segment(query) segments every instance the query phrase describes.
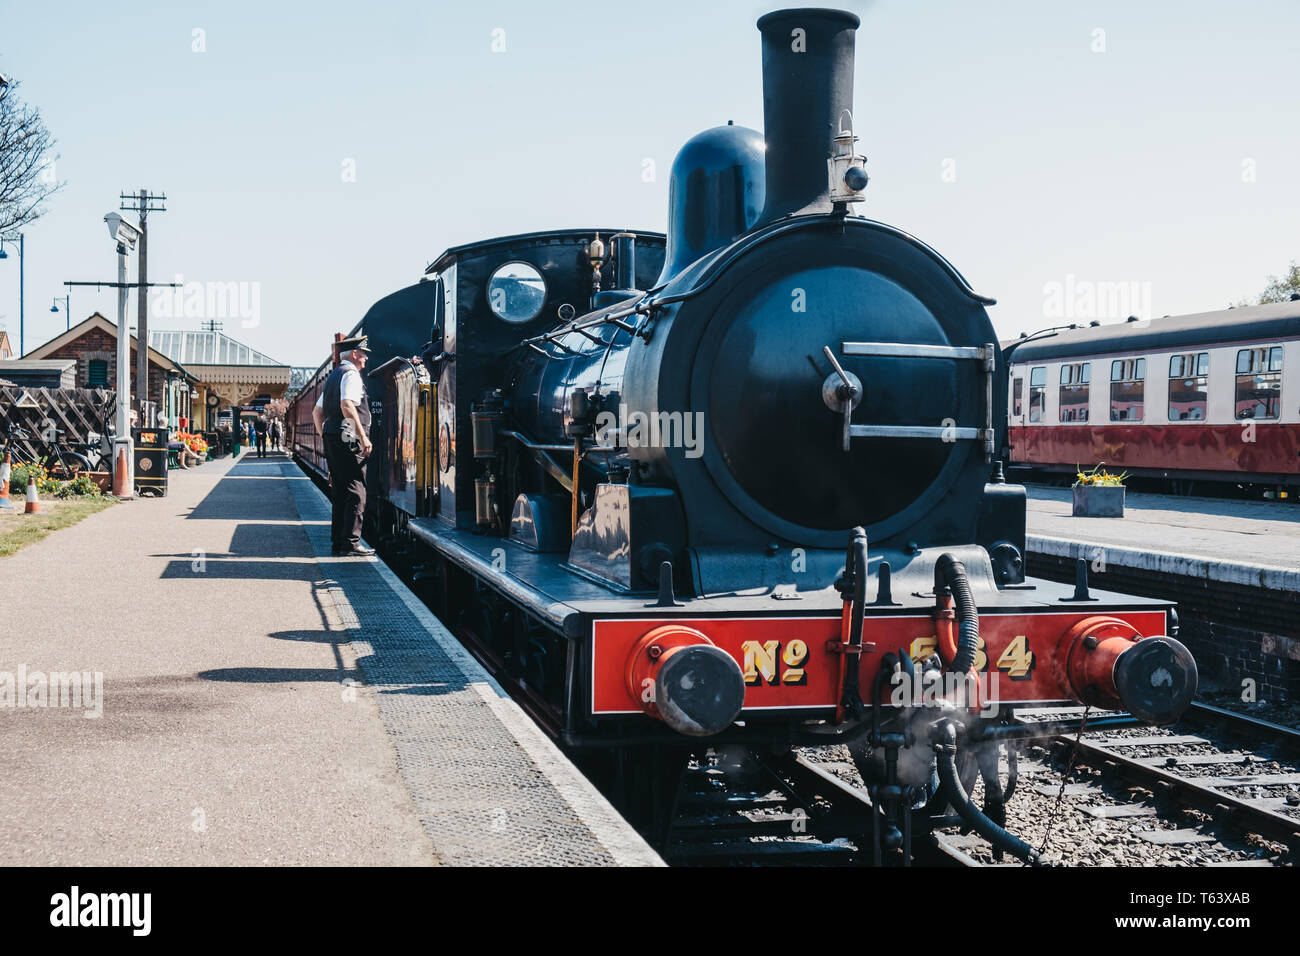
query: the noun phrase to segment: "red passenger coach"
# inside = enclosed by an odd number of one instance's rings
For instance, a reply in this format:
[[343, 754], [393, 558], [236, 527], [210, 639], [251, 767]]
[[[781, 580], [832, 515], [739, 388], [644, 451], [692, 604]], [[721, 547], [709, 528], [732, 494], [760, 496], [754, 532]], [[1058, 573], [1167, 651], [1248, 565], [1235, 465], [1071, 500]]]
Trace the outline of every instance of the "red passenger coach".
[[1011, 464], [1046, 471], [1070, 472], [1103, 461], [1110, 469], [1173, 482], [1175, 490], [1190, 491], [1192, 481], [1230, 482], [1270, 489], [1300, 485], [1300, 301], [1293, 301], [1207, 313], [1071, 329], [1006, 345], [1011, 357], [1009, 435]]

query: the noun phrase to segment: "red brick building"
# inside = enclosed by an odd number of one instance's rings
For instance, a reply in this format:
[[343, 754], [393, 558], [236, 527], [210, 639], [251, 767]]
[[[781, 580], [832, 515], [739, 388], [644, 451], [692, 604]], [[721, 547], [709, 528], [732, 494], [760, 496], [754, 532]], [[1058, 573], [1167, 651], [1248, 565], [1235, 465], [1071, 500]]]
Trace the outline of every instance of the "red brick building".
[[[76, 359], [76, 387], [116, 389], [117, 349], [117, 326], [97, 311], [84, 321], [27, 353], [27, 359]], [[199, 379], [183, 366], [152, 348], [148, 348], [149, 379], [146, 397], [153, 414], [162, 411], [172, 427], [177, 427], [179, 417], [191, 418], [192, 395]], [[137, 342], [133, 334], [131, 341], [130, 372], [135, 378]]]

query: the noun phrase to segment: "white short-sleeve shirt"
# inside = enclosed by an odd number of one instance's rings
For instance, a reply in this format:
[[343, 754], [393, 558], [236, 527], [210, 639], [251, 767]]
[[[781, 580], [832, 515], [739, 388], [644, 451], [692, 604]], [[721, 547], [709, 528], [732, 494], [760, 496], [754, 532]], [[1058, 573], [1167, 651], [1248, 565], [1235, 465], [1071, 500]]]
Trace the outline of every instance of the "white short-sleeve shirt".
[[[344, 371], [340, 387], [340, 400], [348, 400], [359, 406], [362, 402], [364, 394], [360, 372], [349, 360], [342, 360], [341, 365]], [[321, 392], [315, 407], [324, 409], [324, 388]]]

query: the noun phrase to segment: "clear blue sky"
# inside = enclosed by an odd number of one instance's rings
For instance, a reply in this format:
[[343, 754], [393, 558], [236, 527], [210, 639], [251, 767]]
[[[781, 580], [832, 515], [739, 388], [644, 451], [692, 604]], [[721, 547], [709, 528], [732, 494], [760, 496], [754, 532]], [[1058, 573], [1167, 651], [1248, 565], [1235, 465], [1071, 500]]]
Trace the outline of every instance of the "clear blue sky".
[[[493, 235], [582, 224], [664, 229], [668, 170], [677, 146], [700, 129], [731, 120], [762, 129], [759, 40], [753, 21], [778, 3], [661, 0], [651, 3], [506, 2], [106, 3], [0, 1], [0, 72], [24, 82], [20, 95], [40, 107], [58, 143], [57, 175], [69, 183], [27, 233], [27, 348], [63, 330], [65, 318], [48, 310], [64, 279], [111, 278], [116, 263], [102, 218], [121, 192], [145, 187], [168, 194], [168, 211], [151, 219], [150, 278], [259, 283], [261, 324], [249, 329], [228, 317], [225, 330], [284, 363], [317, 364], [333, 331], [348, 329], [373, 300], [412, 281], [444, 247]], [[1300, 4], [1292, 0], [1221, 2], [877, 2], [841, 4], [859, 14], [855, 120], [873, 177], [862, 213], [904, 228], [935, 246], [998, 304], [991, 313], [1003, 336], [1047, 325], [1045, 287], [1066, 281], [1147, 283], [1151, 315], [1215, 309], [1258, 291], [1300, 253], [1300, 123], [1295, 74], [1300, 57]], [[17, 256], [0, 261], [0, 321], [18, 338]], [[73, 318], [116, 309], [111, 291], [72, 290]], [[154, 321], [154, 325], [196, 329], [199, 320]], [[641, 179], [647, 157], [657, 163], [656, 181]], [[493, 52], [494, 30], [504, 30], [505, 52]], [[205, 53], [194, 52], [194, 29], [204, 30]], [[355, 160], [356, 182], [343, 181], [346, 160]]]

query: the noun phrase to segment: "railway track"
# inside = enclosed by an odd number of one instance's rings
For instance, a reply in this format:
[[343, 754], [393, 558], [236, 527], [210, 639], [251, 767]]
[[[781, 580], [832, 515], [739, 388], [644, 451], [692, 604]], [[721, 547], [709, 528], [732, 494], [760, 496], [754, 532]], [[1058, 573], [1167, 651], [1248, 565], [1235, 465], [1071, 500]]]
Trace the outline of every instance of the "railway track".
[[[760, 755], [748, 750], [740, 759], [727, 750], [703, 762], [693, 762], [687, 769], [665, 845], [665, 859], [672, 865], [722, 865], [745, 866], [783, 865], [847, 866], [876, 864], [885, 851], [873, 843], [873, 805], [849, 760], [816, 760], [797, 750], [778, 755]], [[920, 865], [956, 865], [961, 862], [945, 852], [925, 833], [904, 833], [904, 853]]]
[[[1096, 848], [1125, 843], [1150, 848], [1150, 854], [1128, 862], [1266, 866], [1291, 865], [1300, 855], [1300, 731], [1208, 705], [1194, 705], [1181, 723], [1171, 728], [1131, 727], [1083, 733], [1076, 750], [1074, 735], [1061, 735], [1019, 759], [1020, 791], [1036, 803], [1033, 815], [1085, 819], [1085, 826], [1049, 828], [1045, 841], [1049, 859], [1067, 866], [1096, 862]], [[852, 762], [832, 752], [793, 752], [775, 757], [747, 753], [743, 760], [719, 755], [688, 767], [664, 855], [674, 865], [869, 865], [879, 859], [872, 844], [872, 804]], [[931, 834], [908, 834], [913, 864], [935, 866], [1020, 865], [1018, 861], [998, 859], [983, 839], [962, 831], [955, 821]], [[1022, 713], [1021, 719], [1077, 718], [1085, 708], [1068, 707]], [[1117, 715], [1093, 711], [1091, 718]]]
[[[1155, 803], [1186, 808], [1208, 816], [1213, 825], [1143, 833], [1145, 839], [1179, 845], [1215, 840], [1215, 831], [1258, 836], [1286, 847], [1293, 857], [1300, 855], [1300, 768], [1294, 760], [1300, 751], [1300, 735], [1293, 730], [1209, 706], [1194, 707], [1186, 718], [1172, 729], [1136, 728], [1085, 736], [1079, 741], [1076, 760], [1102, 771], [1103, 777], [1118, 778], [1151, 791]], [[1057, 747], [1073, 746], [1073, 741], [1058, 737]]]
[[[1143, 847], [1135, 852], [1158, 863], [1190, 862], [1194, 865], [1293, 865], [1300, 855], [1300, 731], [1199, 703], [1176, 725], [1169, 728], [1136, 727], [1086, 732], [1076, 741], [1074, 734], [1057, 736], [1047, 748], [1033, 747], [1021, 766], [1038, 814], [1049, 813], [1053, 823], [1086, 815], [1088, 827], [1068, 824], [1053, 836], [1051, 823], [1046, 828], [1048, 853], [1067, 865], [1086, 859], [1120, 856], [1112, 849], [1122, 844]], [[951, 852], [969, 865], [989, 862], [987, 848], [960, 833], [942, 836]], [[1083, 707], [1018, 713], [1020, 720], [1080, 717]], [[1114, 716], [1095, 712], [1090, 717]]]

